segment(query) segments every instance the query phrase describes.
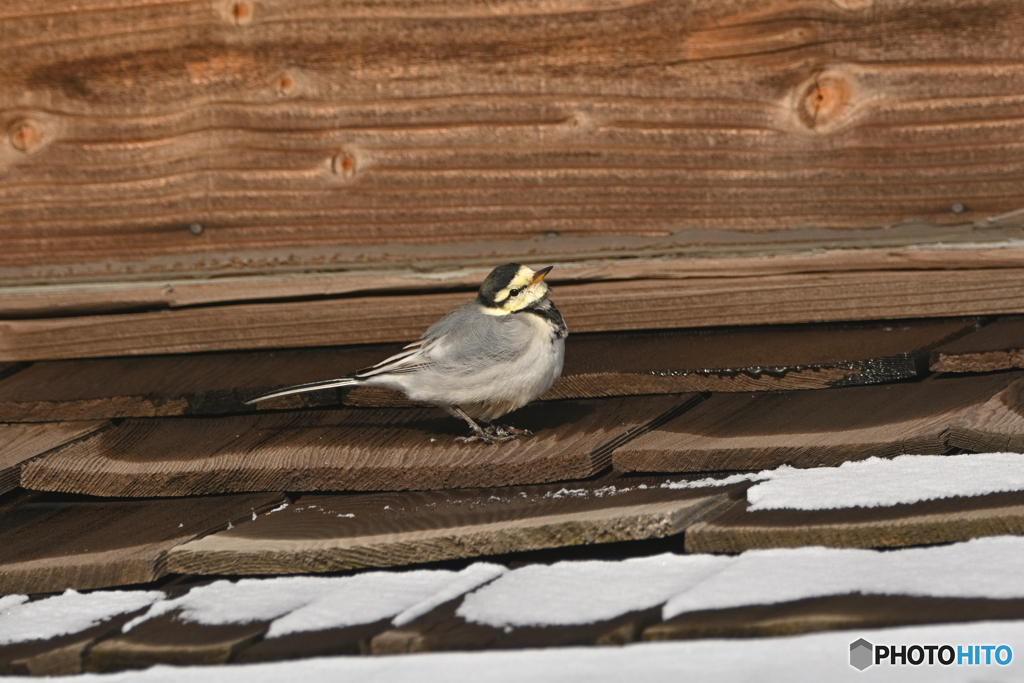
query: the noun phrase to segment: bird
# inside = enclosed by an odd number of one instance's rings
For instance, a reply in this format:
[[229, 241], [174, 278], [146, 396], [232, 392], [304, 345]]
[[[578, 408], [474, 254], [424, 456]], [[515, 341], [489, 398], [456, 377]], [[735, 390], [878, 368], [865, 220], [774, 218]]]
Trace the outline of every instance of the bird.
[[533, 434], [528, 431], [498, 424], [493, 421], [529, 403], [548, 390], [561, 374], [568, 328], [550, 297], [551, 289], [544, 279], [554, 266], [534, 271], [525, 265], [510, 263], [494, 268], [484, 280], [475, 299], [455, 309], [433, 324], [418, 340], [405, 346], [400, 352], [350, 376], [286, 387], [248, 401], [247, 405], [287, 395], [347, 386], [375, 386], [401, 391], [414, 402], [437, 406], [467, 423], [472, 433], [456, 440], [466, 442], [498, 443]]

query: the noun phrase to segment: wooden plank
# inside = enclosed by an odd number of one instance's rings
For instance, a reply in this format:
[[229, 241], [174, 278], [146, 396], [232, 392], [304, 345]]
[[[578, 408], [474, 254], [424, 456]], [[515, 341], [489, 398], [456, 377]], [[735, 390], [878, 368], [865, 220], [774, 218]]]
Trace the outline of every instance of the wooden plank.
[[335, 571], [355, 568], [391, 566], [557, 547], [665, 537], [681, 533], [685, 528], [726, 506], [745, 488], [679, 489], [659, 488], [665, 478], [605, 479], [560, 485], [428, 492], [357, 495], [305, 495], [293, 507], [259, 519], [251, 524], [196, 540], [169, 553], [167, 560], [170, 571], [194, 574], [269, 574]]
[[22, 464], [26, 461], [71, 441], [82, 438], [99, 430], [108, 424], [106, 421], [88, 421], [84, 422], [61, 422], [42, 424], [0, 424], [0, 495], [19, 486]]
[[[252, 410], [244, 401], [283, 385], [313, 381], [329, 376], [343, 376], [372, 365], [400, 349], [402, 345], [375, 345], [370, 347], [309, 349], [222, 354], [195, 354], [175, 356], [131, 357], [36, 362], [16, 375], [0, 381], [0, 420], [23, 421], [48, 421], [56, 419], [84, 419], [88, 416], [137, 417], [235, 413]], [[302, 395], [276, 406], [305, 407], [339, 404], [339, 392], [326, 391]]]
[[974, 320], [919, 321], [884, 323], [673, 331], [660, 333], [608, 333], [568, 337], [564, 373], [544, 398], [703, 391], [732, 392], [805, 389], [880, 383], [917, 376], [930, 349], [942, 339], [953, 338], [974, 329]]
[[753, 548], [816, 546], [841, 547], [898, 547], [963, 541], [983, 536], [1024, 533], [1024, 493], [1012, 492], [973, 497], [948, 498], [884, 507], [804, 511], [787, 509], [748, 511], [744, 503], [740, 503], [716, 516], [693, 525], [686, 531], [685, 546], [688, 552], [740, 552]]
[[977, 452], [1024, 452], [1024, 382], [1014, 382], [985, 402], [967, 410], [951, 424], [947, 438], [951, 446]]
[[207, 625], [178, 620], [178, 614], [171, 613], [142, 622], [126, 634], [118, 634], [95, 644], [86, 655], [84, 666], [85, 671], [106, 672], [144, 668], [158, 664], [185, 665], [225, 664], [241, 649], [261, 638], [270, 622], [254, 622], [245, 624]]
[[[963, 319], [841, 325], [631, 333], [573, 334], [567, 340], [564, 372], [543, 399], [558, 399], [703, 391], [740, 391], [814, 388], [884, 382], [915, 376], [930, 348], [942, 340], [973, 329], [973, 321]], [[399, 350], [401, 345], [371, 346], [168, 356], [40, 361], [0, 383], [0, 420], [19, 421], [235, 413], [250, 410], [243, 402], [282, 386], [347, 375], [371, 365]], [[342, 405], [373, 407], [413, 405], [396, 391], [367, 388], [296, 395], [258, 405], [258, 409], [270, 409]]]
[[404, 409], [347, 409], [235, 416], [216, 419], [129, 419], [107, 432], [36, 460], [22, 469], [23, 487], [107, 496], [170, 496], [225, 492], [272, 490], [305, 491], [434, 489], [467, 486], [494, 486], [590, 477], [610, 465], [611, 450], [664, 414], [687, 407], [694, 397], [653, 397], [552, 402], [530, 405], [515, 413], [514, 424], [534, 430], [535, 436], [492, 445], [454, 441], [466, 432], [465, 424], [435, 408]]
[[4, 645], [0, 645], [0, 675], [20, 675], [51, 676], [77, 674], [83, 671], [83, 657], [90, 646], [97, 641], [117, 634], [125, 623], [146, 610], [143, 609], [111, 618], [82, 631], [44, 640], [36, 640]]
[[383, 619], [372, 623], [340, 628], [325, 629], [318, 631], [294, 633], [273, 638], [264, 638], [241, 649], [231, 661], [235, 663], [245, 663], [299, 659], [312, 657], [367, 654], [371, 653], [370, 641], [373, 637], [391, 627], [391, 619]]
[[377, 655], [455, 650], [510, 649], [591, 645], [620, 645], [639, 640], [645, 627], [655, 624], [659, 619], [660, 607], [623, 614], [613, 619], [580, 625], [509, 628], [505, 629], [469, 622], [454, 613], [462, 602], [460, 597], [403, 626], [387, 630], [373, 637], [370, 643], [370, 652]]
[[1020, 372], [966, 377], [946, 376], [915, 383], [842, 388], [821, 392], [806, 391], [751, 394], [720, 394], [614, 451], [613, 464], [618, 471], [685, 472], [770, 469], [785, 464], [800, 467], [832, 465], [873, 456], [888, 457], [900, 454], [941, 454], [951, 446], [990, 450], [1024, 434], [1024, 416], [999, 406], [1024, 391]]
[[[774, 276], [585, 283], [559, 287], [553, 296], [573, 332], [889, 319], [1024, 312], [1024, 267], [985, 270], [809, 273]], [[0, 322], [0, 360], [32, 360], [193, 352], [253, 348], [300, 347], [402, 341], [416, 338], [435, 320], [472, 297], [464, 292], [414, 295], [371, 296], [346, 299], [216, 306], [136, 313]]]
[[448, 244], [496, 233], [526, 245], [550, 232], [650, 234], [718, 224], [735, 230], [782, 230], [796, 225], [879, 226], [919, 214], [943, 223], [991, 216], [1020, 208], [1021, 17], [1013, 0], [938, 0], [909, 13], [901, 0], [857, 4], [825, 0], [624, 4], [607, 0], [536, 3], [506, 0], [484, 13], [473, 3], [328, 6], [308, 1], [268, 7], [249, 2], [216, 6], [193, 0], [168, 5], [128, 4], [54, 13], [46, 3], [23, 0], [4, 18], [2, 107], [8, 113], [1, 156], [0, 224], [6, 247], [0, 263], [8, 279], [78, 278], [183, 272], [205, 275], [358, 261], [357, 247], [376, 247], [378, 262], [405, 260], [424, 243]]
[[943, 345], [931, 352], [931, 369], [940, 372], [986, 372], [1024, 367], [1024, 318], [1002, 318], [979, 329], [971, 334]]
[[995, 620], [1014, 620], [1024, 618], [1024, 599], [943, 598], [889, 595], [870, 595], [852, 594], [847, 595], [809, 598], [790, 602], [686, 613], [645, 629], [641, 638], [648, 641], [702, 638], [763, 637], [791, 635], [828, 630], [865, 629], [920, 624], [956, 623]]
[[[494, 265], [496, 252], [505, 260], [559, 264], [548, 280], [559, 286], [571, 283], [643, 279], [674, 280], [715, 277], [777, 276], [804, 273], [951, 269], [949, 245], [957, 246], [956, 269], [988, 269], [1024, 266], [1024, 248], [1018, 247], [1024, 225], [1024, 216], [1013, 219], [941, 225], [915, 219], [877, 228], [835, 229], [799, 227], [778, 231], [739, 232], [719, 229], [701, 229], [649, 235], [545, 235], [543, 240], [461, 243], [438, 245], [421, 244], [404, 252], [399, 263], [365, 266], [379, 258], [356, 245], [345, 250], [345, 260], [333, 259], [340, 266], [318, 265], [316, 272], [281, 272], [194, 279], [180, 274], [151, 280], [135, 274], [131, 280], [48, 281], [42, 284], [11, 284], [0, 289], [0, 318], [59, 317], [88, 314], [124, 312], [203, 305], [317, 297], [364, 296], [382, 292], [426, 293], [442, 291], [474, 291]], [[274, 260], [294, 260], [295, 254], [281, 253]], [[203, 268], [215, 268], [208, 260]], [[401, 245], [388, 245], [390, 251]]]
[[166, 551], [176, 545], [225, 527], [230, 523], [239, 523], [286, 500], [282, 494], [272, 493], [211, 497], [198, 499], [134, 500], [104, 501], [57, 495], [24, 492], [0, 503], [0, 544], [4, 549], [0, 565], [0, 593], [34, 593], [124, 585], [153, 581], [166, 573], [163, 561]]

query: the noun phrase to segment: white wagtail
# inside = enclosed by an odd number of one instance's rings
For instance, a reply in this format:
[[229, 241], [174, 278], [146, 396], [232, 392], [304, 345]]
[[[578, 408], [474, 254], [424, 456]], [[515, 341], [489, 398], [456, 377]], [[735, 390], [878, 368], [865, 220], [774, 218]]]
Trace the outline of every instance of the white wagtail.
[[406, 346], [401, 352], [349, 377], [287, 387], [247, 402], [252, 403], [292, 394], [353, 385], [383, 387], [404, 392], [410, 400], [441, 407], [454, 416], [465, 420], [473, 433], [458, 440], [494, 443], [509, 440], [531, 432], [493, 424], [494, 420], [523, 406], [549, 389], [562, 370], [567, 328], [558, 310], [549, 299], [550, 287], [543, 279], [552, 266], [535, 271], [523, 265], [511, 263], [494, 269], [483, 282], [476, 299], [452, 311], [429, 328], [419, 340]]

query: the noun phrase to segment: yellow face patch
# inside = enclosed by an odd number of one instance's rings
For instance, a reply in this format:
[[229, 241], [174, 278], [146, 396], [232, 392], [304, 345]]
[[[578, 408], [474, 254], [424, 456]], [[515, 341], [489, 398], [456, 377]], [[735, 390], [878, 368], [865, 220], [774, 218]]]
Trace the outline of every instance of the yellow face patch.
[[499, 304], [499, 308], [486, 309], [486, 312], [492, 315], [505, 315], [521, 310], [544, 298], [548, 294], [550, 287], [542, 280], [534, 282], [537, 276], [536, 272], [526, 266], [522, 266], [507, 287], [496, 293], [494, 297], [495, 303]]

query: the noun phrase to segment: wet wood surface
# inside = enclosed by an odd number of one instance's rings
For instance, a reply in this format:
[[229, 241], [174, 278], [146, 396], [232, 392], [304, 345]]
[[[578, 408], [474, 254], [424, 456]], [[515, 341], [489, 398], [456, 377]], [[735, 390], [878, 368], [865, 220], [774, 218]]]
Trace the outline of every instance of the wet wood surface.
[[164, 500], [104, 500], [28, 492], [9, 493], [0, 505], [0, 547], [4, 548], [0, 563], [0, 594], [19, 592], [34, 593], [128, 585], [153, 581], [167, 572], [162, 561], [167, 550], [197, 537], [247, 520], [285, 501], [282, 494], [273, 493]]
[[895, 547], [957, 542], [985, 536], [1024, 533], [1024, 492], [1010, 492], [971, 497], [944, 498], [888, 507], [823, 510], [793, 510], [787, 509], [748, 511], [745, 504], [739, 503], [710, 519], [697, 523], [687, 530], [685, 544], [687, 552], [741, 552], [752, 548], [793, 547], [812, 545], [835, 547]]
[[1001, 318], [964, 337], [951, 341], [931, 351], [931, 369], [940, 372], [987, 372], [1017, 368], [1024, 368], [1024, 318]]
[[82, 438], [107, 426], [107, 421], [60, 422], [41, 424], [0, 424], [0, 495], [19, 486], [22, 464], [30, 459], [71, 441]]
[[22, 485], [27, 488], [108, 496], [175, 496], [240, 491], [396, 490], [508, 485], [590, 477], [609, 466], [613, 448], [640, 433], [650, 422], [684, 408], [696, 399], [692, 396], [659, 396], [534, 403], [511, 415], [505, 422], [534, 431], [535, 435], [499, 444], [461, 443], [455, 440], [469, 431], [465, 423], [435, 408], [405, 409], [343, 409], [271, 413], [213, 418], [138, 418], [126, 420], [117, 427], [31, 462], [22, 469]]
[[941, 376], [920, 382], [835, 389], [821, 392], [790, 392], [747, 394], [717, 394], [692, 409], [618, 449], [613, 455], [614, 468], [621, 471], [678, 472], [769, 469], [785, 464], [797, 467], [831, 466], [872, 456], [889, 457], [900, 454], [940, 454], [953, 447], [982, 451], [995, 451], [1024, 445], [1024, 413], [1020, 409], [1023, 386], [1020, 372], [965, 377]]
[[686, 613], [644, 629], [642, 639], [647, 641], [704, 638], [765, 637], [791, 635], [818, 631], [880, 628], [918, 624], [958, 623], [993, 620], [1016, 620], [1024, 617], [1024, 599], [944, 598], [892, 595], [871, 595], [851, 594], [845, 595], [809, 598], [790, 602]]
[[[803, 273], [758, 277], [715, 277], [674, 280], [649, 279], [572, 284], [558, 287], [552, 295], [572, 332], [585, 332], [707, 327], [998, 314], [1024, 311], [1024, 267], [969, 270], [928, 270]], [[405, 294], [201, 307], [133, 313], [0, 321], [0, 362], [114, 356], [397, 342], [418, 338], [431, 324], [457, 306], [474, 298], [472, 293]]]
[[261, 518], [251, 524], [214, 534], [177, 548], [167, 556], [170, 571], [194, 574], [283, 574], [411, 564], [459, 558], [505, 554], [539, 549], [666, 537], [679, 534], [693, 524], [731, 505], [745, 487], [676, 490], [660, 487], [665, 478], [633, 478], [626, 480], [605, 477], [594, 481], [558, 485], [359, 495], [304, 495], [291, 507]]
[[[910, 8], [898, 0], [619, 3], [611, 0], [536, 3], [506, 0], [483, 10], [476, 3], [392, 3], [387, 6], [185, 1], [169, 5], [129, 2], [89, 10], [55, 9], [37, 0], [16, 0], [3, 20], [5, 77], [0, 92], [5, 137], [0, 152], [0, 228], [6, 236], [0, 271], [8, 281], [223, 273], [408, 262], [426, 247], [449, 247], [499, 233], [523, 254], [548, 235], [671, 233], [715, 224], [733, 230], [783, 230], [799, 225], [864, 227], [920, 216], [942, 223], [981, 220], [1021, 208], [1020, 123], [1022, 20], [1014, 0], [939, 0]], [[499, 243], [479, 245], [476, 254], [504, 251]]]
[[[917, 376], [932, 346], [973, 329], [972, 319], [814, 326], [743, 328], [666, 332], [574, 334], [567, 339], [565, 365], [561, 377], [543, 399], [558, 399], [703, 391], [735, 391], [801, 389], [878, 383]], [[245, 401], [280, 387], [351, 374], [399, 351], [402, 344], [349, 347], [35, 362], [0, 382], [0, 420], [32, 421], [236, 413], [253, 410]], [[258, 409], [271, 409], [344, 405], [367, 406], [412, 406], [400, 393], [384, 389], [358, 388], [296, 395], [261, 404]]]

